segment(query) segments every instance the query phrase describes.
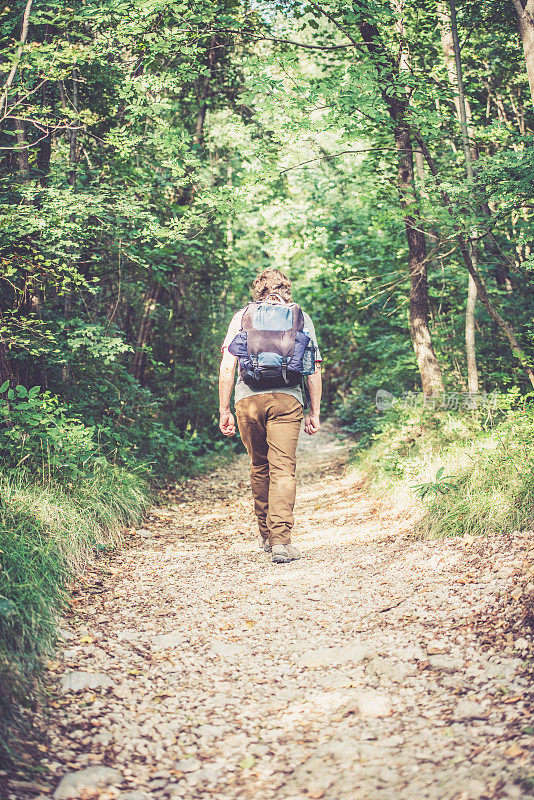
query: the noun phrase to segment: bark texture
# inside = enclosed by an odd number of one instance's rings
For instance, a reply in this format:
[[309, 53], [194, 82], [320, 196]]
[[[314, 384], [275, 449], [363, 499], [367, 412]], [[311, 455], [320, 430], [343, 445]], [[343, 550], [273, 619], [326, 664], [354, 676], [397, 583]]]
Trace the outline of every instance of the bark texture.
[[[409, 253], [409, 270], [410, 282], [409, 311], [410, 333], [421, 377], [423, 393], [429, 397], [444, 391], [441, 369], [433, 347], [429, 325], [428, 290], [426, 260], [426, 243], [416, 206], [414, 182], [414, 158], [410, 130], [405, 118], [409, 105], [409, 97], [391, 91], [391, 87], [397, 85], [398, 69], [390, 57], [375, 25], [365, 20], [359, 23], [360, 33], [370, 55], [381, 73], [381, 93], [394, 127], [394, 138], [398, 156], [397, 182], [400, 202], [404, 217], [404, 222]], [[401, 54], [399, 64], [403, 64], [406, 56]]]
[[[442, 44], [450, 82], [452, 87], [456, 85], [455, 102], [461, 129], [462, 140], [467, 178], [473, 193], [474, 174], [472, 163], [479, 157], [475, 146], [472, 125], [471, 110], [464, 92], [461, 57], [457, 28], [455, 0], [449, 0], [450, 19], [448, 25], [444, 13], [443, 5], [441, 8], [440, 21]], [[479, 390], [479, 380], [476, 354], [475, 315], [477, 295], [476, 285], [471, 274], [468, 275], [468, 290], [466, 306], [465, 331], [466, 356], [469, 391], [476, 394]], [[478, 257], [476, 240], [478, 235], [476, 229], [472, 229], [469, 244], [470, 257], [475, 271], [477, 271]]]
[[511, 0], [516, 12], [519, 32], [523, 46], [531, 98], [534, 105], [534, 0]]
[[409, 317], [411, 337], [421, 377], [423, 393], [428, 396], [444, 391], [441, 371], [432, 344], [429, 325], [428, 291], [426, 261], [426, 240], [414, 213], [407, 210], [413, 206], [413, 157], [410, 133], [405, 126], [399, 125], [394, 132], [396, 145], [398, 152], [398, 183], [400, 202], [404, 212], [404, 221], [409, 253], [409, 271], [410, 281], [409, 304]]
[[[534, 370], [520, 344], [511, 325], [502, 317], [489, 298], [484, 282], [473, 264], [469, 251], [467, 239], [460, 229], [455, 225], [458, 244], [461, 254], [467, 269], [474, 281], [479, 299], [486, 308], [491, 318], [503, 332], [508, 340], [512, 351], [518, 359], [534, 388]], [[452, 201], [442, 182], [435, 162], [421, 134], [416, 129], [411, 130], [423, 154], [440, 192], [443, 204], [453, 219], [455, 217]]]
[[211, 91], [211, 84], [216, 68], [217, 63], [218, 43], [214, 35], [210, 41], [207, 63], [209, 70], [209, 74], [202, 79], [200, 85], [200, 103], [195, 124], [195, 133], [193, 139], [195, 143], [200, 144], [204, 143], [204, 128], [209, 99]]
[[162, 290], [162, 284], [152, 281], [145, 297], [142, 316], [137, 336], [135, 349], [132, 361], [131, 370], [132, 376], [142, 384], [144, 383], [145, 370], [146, 364], [146, 348], [149, 342], [152, 329], [153, 319], [153, 315], [158, 303]]

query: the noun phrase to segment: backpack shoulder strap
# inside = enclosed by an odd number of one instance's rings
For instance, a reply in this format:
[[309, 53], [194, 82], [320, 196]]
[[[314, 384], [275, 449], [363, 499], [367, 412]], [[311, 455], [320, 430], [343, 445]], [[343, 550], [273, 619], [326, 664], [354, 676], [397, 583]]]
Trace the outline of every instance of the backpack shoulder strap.
[[258, 305], [257, 303], [250, 303], [244, 310], [241, 322], [241, 330], [245, 331], [253, 329], [253, 315], [255, 310]]
[[303, 312], [300, 306], [296, 302], [293, 306], [293, 318], [292, 331], [303, 331], [304, 325], [304, 317]]

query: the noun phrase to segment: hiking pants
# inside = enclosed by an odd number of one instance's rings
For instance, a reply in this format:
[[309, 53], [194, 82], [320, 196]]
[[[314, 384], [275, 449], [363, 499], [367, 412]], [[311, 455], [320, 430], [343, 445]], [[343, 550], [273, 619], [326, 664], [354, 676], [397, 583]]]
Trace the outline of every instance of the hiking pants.
[[289, 393], [273, 392], [256, 394], [239, 400], [235, 406], [238, 425], [240, 434], [251, 460], [251, 486], [260, 533], [264, 541], [269, 540], [271, 544], [288, 544], [294, 521], [293, 511], [296, 492], [296, 447], [303, 417], [302, 404]]

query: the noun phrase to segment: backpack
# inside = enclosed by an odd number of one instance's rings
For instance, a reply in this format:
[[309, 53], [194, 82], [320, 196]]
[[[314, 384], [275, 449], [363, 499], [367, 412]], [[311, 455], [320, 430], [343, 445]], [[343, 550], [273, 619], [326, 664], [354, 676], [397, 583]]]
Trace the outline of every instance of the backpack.
[[315, 369], [315, 348], [311, 339], [304, 331], [304, 318], [302, 310], [298, 304], [283, 305], [266, 302], [253, 302], [246, 307], [242, 316], [241, 329], [227, 348], [238, 360], [243, 380], [249, 388], [257, 390], [295, 387], [301, 384], [304, 375], [312, 373]]

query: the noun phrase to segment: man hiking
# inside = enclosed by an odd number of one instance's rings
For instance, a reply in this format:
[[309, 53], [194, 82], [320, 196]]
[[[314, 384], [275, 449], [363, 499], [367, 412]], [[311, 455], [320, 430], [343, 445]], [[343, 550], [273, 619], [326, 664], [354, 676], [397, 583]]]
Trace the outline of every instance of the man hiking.
[[235, 435], [235, 423], [230, 407], [236, 364], [238, 364], [238, 377], [235, 388], [235, 407], [240, 435], [251, 459], [251, 484], [262, 549], [272, 553], [273, 563], [285, 563], [301, 558], [302, 554], [291, 543], [291, 532], [294, 521], [293, 511], [296, 489], [296, 448], [308, 392], [310, 407], [304, 429], [309, 436], [317, 433], [320, 427], [319, 414], [322, 388], [321, 359], [312, 320], [291, 298], [291, 281], [277, 269], [266, 269], [257, 276], [252, 285], [253, 302], [234, 315], [223, 343], [219, 382], [220, 415], [219, 428], [225, 436]]

